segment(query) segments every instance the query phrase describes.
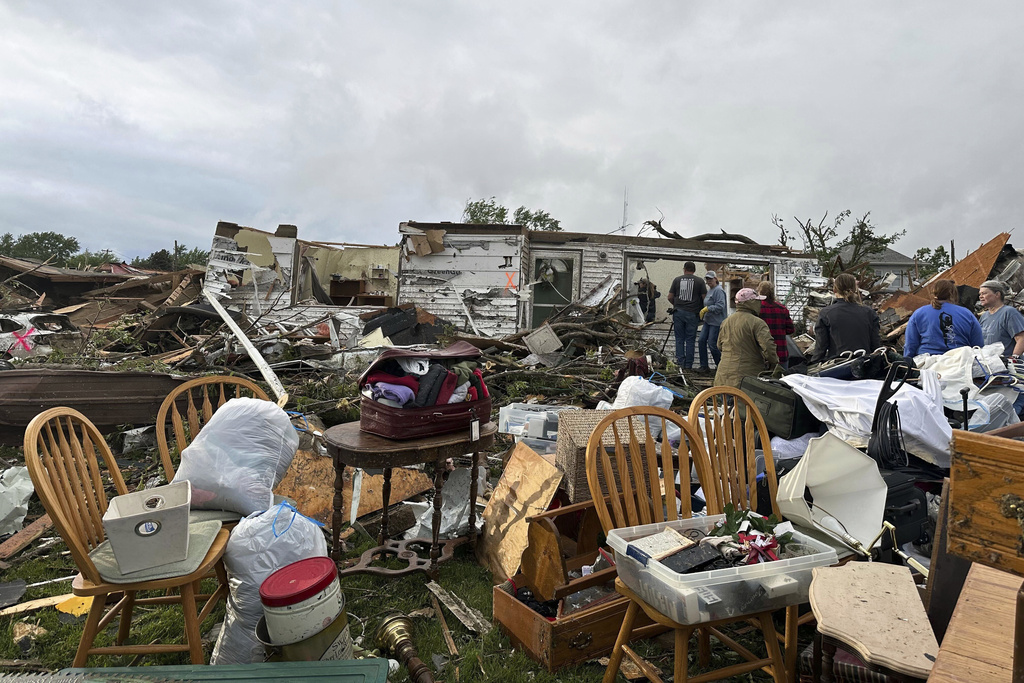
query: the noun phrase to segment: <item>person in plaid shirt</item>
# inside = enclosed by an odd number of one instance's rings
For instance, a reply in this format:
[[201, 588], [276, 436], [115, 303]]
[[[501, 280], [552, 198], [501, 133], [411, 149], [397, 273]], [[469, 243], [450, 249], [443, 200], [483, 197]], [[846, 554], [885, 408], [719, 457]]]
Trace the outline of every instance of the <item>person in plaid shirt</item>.
[[783, 368], [788, 367], [788, 356], [787, 335], [795, 333], [795, 327], [788, 308], [780, 303], [775, 298], [774, 285], [768, 281], [762, 281], [759, 285], [757, 290], [758, 294], [765, 297], [761, 304], [760, 316], [767, 324], [776, 342], [778, 357]]

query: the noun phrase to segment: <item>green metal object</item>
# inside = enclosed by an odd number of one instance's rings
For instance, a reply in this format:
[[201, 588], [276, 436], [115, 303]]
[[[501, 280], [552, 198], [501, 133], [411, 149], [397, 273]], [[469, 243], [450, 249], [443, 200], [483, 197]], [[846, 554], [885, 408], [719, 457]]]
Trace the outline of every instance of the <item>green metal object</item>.
[[257, 682], [262, 683], [305, 683], [387, 683], [388, 660], [380, 658], [369, 659], [302, 662], [285, 662], [214, 666], [192, 665], [137, 667], [71, 668], [61, 670], [59, 674], [84, 683], [113, 683], [124, 680], [127, 674], [133, 677], [129, 680], [177, 681], [221, 681], [243, 683]]

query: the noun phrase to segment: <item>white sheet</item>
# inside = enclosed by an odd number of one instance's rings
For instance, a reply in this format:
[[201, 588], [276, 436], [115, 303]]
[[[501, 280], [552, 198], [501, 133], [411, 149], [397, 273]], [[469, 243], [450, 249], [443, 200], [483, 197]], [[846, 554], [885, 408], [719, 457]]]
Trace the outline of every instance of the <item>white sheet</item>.
[[[828, 426], [829, 430], [854, 447], [867, 447], [875, 406], [884, 382], [877, 380], [847, 381], [798, 375], [789, 375], [781, 378], [803, 398], [809, 411]], [[949, 447], [952, 431], [943, 413], [941, 392], [935, 372], [922, 370], [924, 390], [908, 385], [902, 386], [891, 400], [897, 402], [907, 451], [942, 468], [950, 467]]]

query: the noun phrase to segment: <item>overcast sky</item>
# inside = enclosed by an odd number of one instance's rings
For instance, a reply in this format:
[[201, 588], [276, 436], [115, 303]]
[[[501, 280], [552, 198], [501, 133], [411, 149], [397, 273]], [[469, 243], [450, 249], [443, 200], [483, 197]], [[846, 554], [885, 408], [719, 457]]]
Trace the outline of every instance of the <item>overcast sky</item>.
[[111, 248], [127, 258], [179, 243], [208, 248], [218, 219], [272, 231], [280, 223], [296, 224], [303, 239], [396, 244], [399, 221], [459, 221], [466, 199], [495, 196], [505, 206], [547, 210], [571, 231], [608, 232], [622, 225], [624, 190], [628, 189], [628, 222], [637, 225], [664, 212], [664, 226], [687, 236], [722, 229], [774, 243], [773, 213], [792, 221], [851, 208], [885, 231], [908, 230], [896, 248], [906, 253], [956, 239], [958, 255], [1016, 224], [1024, 213], [1024, 62], [1020, 52], [1024, 7], [1018, 2], [603, 2], [208, 2], [0, 2], [0, 234], [52, 230], [76, 236], [87, 249]]

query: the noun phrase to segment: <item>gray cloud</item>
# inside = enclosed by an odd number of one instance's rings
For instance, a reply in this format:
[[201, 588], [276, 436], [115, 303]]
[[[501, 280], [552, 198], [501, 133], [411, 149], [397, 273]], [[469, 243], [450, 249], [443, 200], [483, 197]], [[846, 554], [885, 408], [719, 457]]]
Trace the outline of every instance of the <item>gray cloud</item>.
[[305, 238], [393, 244], [399, 220], [458, 220], [465, 199], [495, 196], [505, 205], [546, 209], [571, 230], [607, 232], [621, 223], [623, 189], [629, 187], [629, 220], [636, 224], [664, 212], [666, 226], [685, 234], [724, 229], [774, 242], [771, 214], [805, 218], [849, 208], [887, 230], [907, 229], [901, 251], [958, 239], [958, 254], [1014, 224], [1021, 211], [1024, 164], [1018, 128], [1024, 103], [1024, 68], [1015, 53], [1024, 18], [1016, 3], [878, 2], [839, 6], [802, 2], [773, 5], [738, 3], [519, 3], [507, 7], [467, 2], [417, 3], [44, 3], [0, 2], [0, 232], [60, 229], [92, 249], [113, 248], [130, 257], [179, 241], [206, 246], [217, 219], [272, 229], [279, 222], [296, 223]]

